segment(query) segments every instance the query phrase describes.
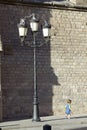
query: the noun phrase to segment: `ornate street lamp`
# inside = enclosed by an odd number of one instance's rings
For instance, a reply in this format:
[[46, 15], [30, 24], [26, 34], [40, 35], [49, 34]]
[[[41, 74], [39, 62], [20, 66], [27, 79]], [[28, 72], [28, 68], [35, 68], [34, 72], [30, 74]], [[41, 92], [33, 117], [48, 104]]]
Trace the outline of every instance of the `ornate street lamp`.
[[[28, 29], [27, 20], [29, 20], [30, 29], [31, 29], [33, 37], [33, 46], [31, 43], [30, 46], [33, 47], [33, 55], [34, 59], [33, 64], [34, 62], [34, 69], [33, 67], [34, 71], [34, 90], [33, 105], [33, 114], [32, 121], [40, 121], [39, 110], [38, 94], [37, 91], [37, 70], [36, 55], [36, 47], [39, 47], [43, 45], [44, 43], [37, 45], [36, 44], [36, 38], [35, 40], [36, 36], [37, 31], [38, 32], [39, 21], [40, 20], [36, 19], [35, 14], [33, 14], [29, 16], [26, 16], [22, 19], [20, 19], [20, 23], [18, 25], [19, 34], [21, 41], [22, 44], [23, 42], [23, 45], [26, 38]], [[43, 37], [46, 39], [46, 42], [48, 41], [47, 39], [49, 39], [49, 29], [52, 27], [44, 20], [45, 22], [44, 26], [42, 26]]]

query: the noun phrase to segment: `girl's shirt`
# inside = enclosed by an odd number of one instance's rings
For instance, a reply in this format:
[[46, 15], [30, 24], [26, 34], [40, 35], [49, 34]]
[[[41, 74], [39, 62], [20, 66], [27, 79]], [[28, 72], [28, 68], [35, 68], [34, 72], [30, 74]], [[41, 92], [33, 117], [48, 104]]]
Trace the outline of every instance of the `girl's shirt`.
[[71, 112], [71, 108], [70, 104], [66, 104], [65, 107], [66, 110], [65, 111], [66, 114], [70, 114]]

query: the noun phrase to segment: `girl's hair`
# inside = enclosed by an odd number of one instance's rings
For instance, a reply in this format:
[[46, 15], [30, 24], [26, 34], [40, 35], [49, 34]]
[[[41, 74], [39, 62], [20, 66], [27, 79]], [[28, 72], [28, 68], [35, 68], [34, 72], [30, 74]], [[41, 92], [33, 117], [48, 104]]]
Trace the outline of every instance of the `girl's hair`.
[[71, 99], [67, 99], [67, 103], [71, 103], [73, 101]]

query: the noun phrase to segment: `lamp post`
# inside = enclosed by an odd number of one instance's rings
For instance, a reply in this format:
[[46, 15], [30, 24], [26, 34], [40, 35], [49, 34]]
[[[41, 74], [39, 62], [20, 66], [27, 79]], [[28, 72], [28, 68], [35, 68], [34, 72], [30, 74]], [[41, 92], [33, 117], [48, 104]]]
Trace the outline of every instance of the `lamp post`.
[[[24, 18], [20, 19], [20, 23], [18, 25], [19, 34], [21, 41], [21, 42], [23, 45], [26, 38], [28, 29], [28, 26], [26, 22], [28, 19], [30, 24], [29, 25], [32, 32], [33, 40], [33, 44], [30, 44], [31, 47], [33, 47], [33, 65], [34, 69], [33, 67], [34, 73], [34, 80], [33, 78], [34, 84], [34, 88], [33, 103], [33, 114], [32, 121], [40, 121], [39, 110], [38, 94], [37, 89], [37, 64], [36, 60], [37, 62], [36, 57], [36, 48], [41, 46], [45, 43], [37, 45], [36, 44], [36, 35], [38, 31], [39, 21], [40, 20], [36, 19], [35, 14], [33, 14], [29, 16], [25, 16]], [[45, 25], [43, 27], [42, 25], [43, 36], [46, 40], [48, 38], [49, 40], [49, 33], [50, 25], [44, 20], [45, 21]]]

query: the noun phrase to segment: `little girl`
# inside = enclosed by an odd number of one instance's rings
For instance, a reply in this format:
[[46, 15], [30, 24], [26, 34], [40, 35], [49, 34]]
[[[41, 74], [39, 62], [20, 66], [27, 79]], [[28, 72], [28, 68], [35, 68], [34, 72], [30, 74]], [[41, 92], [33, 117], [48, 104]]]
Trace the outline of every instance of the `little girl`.
[[71, 113], [71, 102], [72, 102], [69, 98], [67, 101], [67, 105], [66, 103], [65, 108], [66, 117], [69, 119], [70, 119]]

